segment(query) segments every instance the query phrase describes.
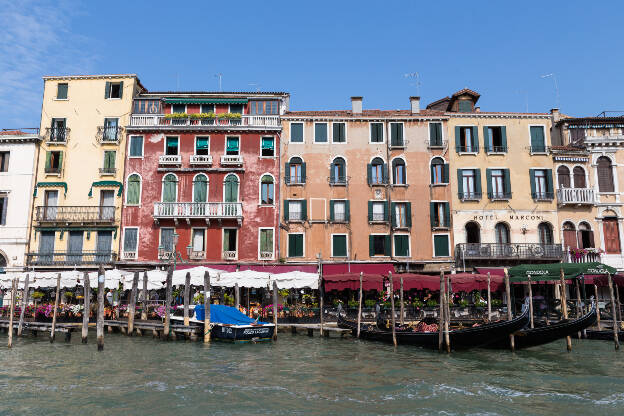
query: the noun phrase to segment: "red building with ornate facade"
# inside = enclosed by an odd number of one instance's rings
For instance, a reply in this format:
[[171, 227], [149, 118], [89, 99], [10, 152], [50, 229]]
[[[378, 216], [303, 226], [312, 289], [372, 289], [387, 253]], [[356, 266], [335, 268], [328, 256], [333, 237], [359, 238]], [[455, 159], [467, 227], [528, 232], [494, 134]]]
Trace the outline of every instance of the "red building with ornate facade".
[[279, 195], [279, 144], [281, 128], [280, 115], [288, 109], [289, 95], [285, 93], [150, 92], [135, 97], [130, 124], [127, 128], [128, 144], [125, 163], [124, 206], [122, 213], [123, 236], [120, 249], [121, 264], [150, 264], [173, 256], [198, 263], [206, 263], [276, 261], [278, 257]]

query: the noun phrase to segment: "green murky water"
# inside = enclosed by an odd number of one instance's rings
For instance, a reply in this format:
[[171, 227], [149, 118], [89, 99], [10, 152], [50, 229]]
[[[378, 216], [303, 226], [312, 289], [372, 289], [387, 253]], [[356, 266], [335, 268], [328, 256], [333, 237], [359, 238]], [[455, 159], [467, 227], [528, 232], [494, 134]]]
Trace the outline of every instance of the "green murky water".
[[51, 344], [43, 337], [18, 339], [11, 351], [6, 348], [6, 334], [0, 337], [0, 414], [54, 415], [59, 414], [94, 415], [124, 414], [128, 415], [289, 414], [369, 414], [486, 415], [620, 415], [624, 414], [624, 352], [614, 353], [611, 342], [574, 340], [572, 354], [566, 353], [564, 341], [512, 354], [504, 351], [475, 350], [447, 355], [404, 346], [398, 347], [349, 339], [325, 339], [281, 333], [278, 342], [253, 345], [233, 345], [220, 343], [162, 342], [149, 337], [130, 338], [117, 334], [106, 335], [104, 352], [97, 353], [94, 337], [84, 346], [76, 335], [70, 344], [61, 341]]

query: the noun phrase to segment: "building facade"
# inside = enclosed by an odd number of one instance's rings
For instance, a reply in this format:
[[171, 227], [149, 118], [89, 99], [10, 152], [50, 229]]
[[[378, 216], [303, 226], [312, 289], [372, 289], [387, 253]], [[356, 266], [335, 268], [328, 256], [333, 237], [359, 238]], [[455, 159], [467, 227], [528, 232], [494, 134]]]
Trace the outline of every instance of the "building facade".
[[31, 134], [20, 131], [0, 131], [0, 271], [22, 271], [29, 237], [30, 213], [34, 175], [40, 139], [39, 134]]
[[469, 89], [463, 90], [428, 105], [428, 109], [442, 111], [446, 114], [452, 143], [448, 155], [451, 167], [452, 209], [456, 267], [462, 270], [485, 265], [509, 265], [534, 262], [557, 262], [562, 260], [563, 253], [559, 238], [559, 224], [554, 190], [550, 135], [551, 121], [549, 113], [537, 114], [482, 112], [476, 105], [480, 95]]
[[27, 257], [27, 266], [39, 268], [70, 267], [93, 267], [98, 264], [113, 264], [116, 260], [116, 250], [119, 245], [122, 195], [123, 189], [123, 167], [126, 145], [122, 126], [128, 124], [134, 96], [144, 89], [135, 75], [125, 75], [103, 75], [44, 77], [44, 88], [40, 130], [43, 138], [36, 164], [36, 179], [33, 189], [33, 205], [32, 227]]
[[123, 235], [120, 250], [122, 264], [129, 266], [174, 259], [198, 263], [247, 262], [274, 262], [277, 258], [277, 233], [279, 213], [279, 148], [281, 128], [280, 114], [288, 109], [289, 95], [285, 93], [146, 92], [136, 96], [128, 126], [124, 184]]
[[328, 111], [304, 111], [288, 112], [282, 117], [283, 139], [281, 143], [282, 209], [280, 232], [280, 257], [285, 262], [316, 262], [319, 258], [324, 262], [393, 262], [404, 270], [437, 270], [448, 265], [452, 257], [449, 172], [447, 145], [447, 117], [441, 111], [421, 110], [418, 97], [411, 97], [409, 110], [362, 110], [362, 97], [352, 97], [352, 110]]

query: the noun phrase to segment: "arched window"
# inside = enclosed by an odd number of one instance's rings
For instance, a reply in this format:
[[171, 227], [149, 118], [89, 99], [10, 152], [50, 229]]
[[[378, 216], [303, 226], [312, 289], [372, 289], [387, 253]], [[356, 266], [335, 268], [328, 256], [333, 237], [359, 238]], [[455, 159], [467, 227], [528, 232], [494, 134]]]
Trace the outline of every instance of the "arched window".
[[510, 231], [508, 225], [504, 223], [497, 223], [495, 227], [495, 231], [496, 243], [499, 244], [509, 244], [510, 242]]
[[330, 183], [336, 185], [342, 185], [347, 183], [346, 162], [342, 157], [338, 157], [333, 160], [330, 169]]
[[8, 264], [7, 261], [6, 257], [1, 253], [0, 254], [0, 270], [1, 270], [7, 267]]
[[406, 169], [404, 160], [400, 158], [397, 158], [392, 161], [393, 179], [393, 184], [398, 185], [406, 185]]
[[545, 245], [550, 245], [554, 244], [553, 237], [553, 230], [551, 224], [545, 222], [538, 224], [538, 232], [539, 240], [540, 244]]
[[274, 181], [272, 176], [267, 174], [262, 176], [261, 181], [261, 204], [266, 205], [274, 205]]
[[368, 177], [370, 185], [379, 185], [387, 183], [387, 167], [384, 162], [380, 157], [375, 157], [372, 161], [369, 167]]
[[466, 242], [469, 244], [476, 244], [480, 243], [480, 229], [478, 224], [474, 222], [468, 222], [465, 226], [466, 238]]
[[445, 164], [442, 158], [437, 157], [432, 159], [431, 164], [431, 184], [440, 184], [448, 182], [448, 172], [445, 173]]
[[563, 232], [564, 248], [574, 248], [574, 249], [578, 247], [577, 241], [577, 237], [575, 225], [571, 221], [566, 221], [563, 225]]
[[306, 173], [305, 164], [300, 157], [292, 157], [286, 165], [286, 184], [304, 184], [306, 181]]
[[558, 167], [557, 171], [559, 188], [570, 188], [570, 172], [568, 167], [563, 165]]
[[612, 166], [611, 160], [604, 156], [600, 156], [597, 161], [597, 168], [599, 191], [602, 192], [614, 192], [614, 186]]
[[579, 225], [578, 237], [580, 248], [594, 248], [595, 246], [594, 241], [594, 237], [593, 232], [589, 224], [585, 222], [581, 222]]
[[574, 187], [577, 188], [586, 188], [586, 180], [585, 171], [582, 167], [578, 166], [577, 166], [573, 168]]
[[199, 174], [195, 176], [193, 183], [193, 202], [198, 203], [203, 203], [207, 202], [208, 186], [208, 179], [206, 175], [203, 174]]
[[228, 174], [224, 181], [224, 202], [238, 202], [238, 192], [239, 182], [237, 176], [233, 174]]
[[140, 204], [141, 180], [140, 176], [137, 174], [133, 174], [128, 177], [127, 183], [126, 198], [126, 204], [131, 205], [136, 205]]
[[177, 177], [173, 174], [167, 174], [163, 179], [162, 198], [162, 202], [177, 202]]

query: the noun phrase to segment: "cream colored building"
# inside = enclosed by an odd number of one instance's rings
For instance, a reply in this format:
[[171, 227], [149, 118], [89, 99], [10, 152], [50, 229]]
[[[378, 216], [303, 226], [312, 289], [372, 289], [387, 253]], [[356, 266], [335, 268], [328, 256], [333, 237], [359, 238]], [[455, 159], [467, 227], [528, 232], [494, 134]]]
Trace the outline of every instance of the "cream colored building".
[[110, 264], [116, 260], [116, 252], [119, 246], [123, 183], [123, 171], [126, 148], [126, 142], [123, 127], [129, 124], [129, 118], [132, 111], [133, 97], [144, 89], [135, 74], [120, 75], [44, 76], [44, 92], [40, 127], [43, 140], [36, 166], [32, 226], [27, 265], [34, 267], [92, 267], [101, 263]]
[[490, 112], [481, 111], [476, 105], [480, 95], [472, 90], [465, 89], [428, 105], [428, 109], [445, 111], [448, 117], [449, 145], [449, 157], [451, 172], [453, 230], [456, 264], [459, 269], [481, 266], [506, 266], [520, 263], [561, 261], [563, 254], [559, 236], [559, 224], [554, 189], [553, 164], [550, 154], [550, 114]]

